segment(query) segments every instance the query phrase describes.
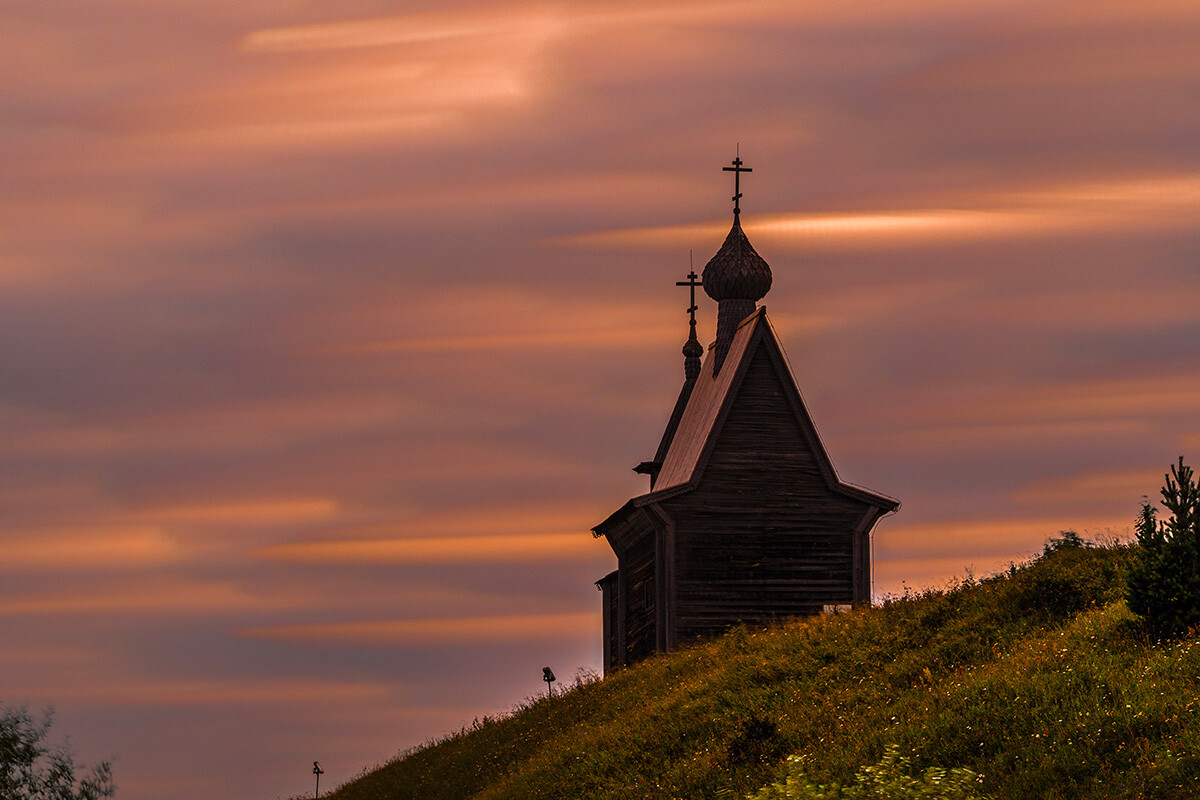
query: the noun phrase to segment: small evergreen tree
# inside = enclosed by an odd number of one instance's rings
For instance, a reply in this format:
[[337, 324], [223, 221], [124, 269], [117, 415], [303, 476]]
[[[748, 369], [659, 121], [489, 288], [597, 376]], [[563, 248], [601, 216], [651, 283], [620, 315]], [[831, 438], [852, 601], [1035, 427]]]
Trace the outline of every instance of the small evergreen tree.
[[1150, 502], [1144, 503], [1136, 524], [1137, 541], [1140, 547], [1138, 557], [1127, 574], [1126, 597], [1130, 610], [1141, 617], [1151, 632], [1161, 636], [1173, 636], [1200, 626], [1200, 490], [1192, 470], [1180, 457], [1178, 464], [1172, 466], [1161, 491], [1163, 507], [1171, 514], [1167, 521], [1159, 521]]

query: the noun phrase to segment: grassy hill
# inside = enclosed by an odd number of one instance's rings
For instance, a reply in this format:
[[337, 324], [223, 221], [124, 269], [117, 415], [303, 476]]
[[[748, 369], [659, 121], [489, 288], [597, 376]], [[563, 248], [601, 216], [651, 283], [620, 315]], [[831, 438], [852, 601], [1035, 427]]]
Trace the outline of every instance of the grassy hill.
[[878, 762], [887, 744], [897, 744], [916, 766], [969, 767], [984, 776], [982, 790], [996, 798], [1172, 798], [1200, 796], [1200, 653], [1195, 637], [1172, 643], [1149, 642], [1122, 602], [1122, 576], [1131, 556], [1128, 547], [1089, 547], [1070, 534], [1050, 543], [1041, 557], [998, 576], [917, 594], [842, 615], [793, 620], [761, 632], [736, 628], [721, 639], [651, 660], [598, 681], [583, 681], [552, 699], [533, 700], [504, 719], [489, 719], [363, 775], [329, 795], [336, 800], [504, 798], [741, 798], [778, 777], [786, 755], [804, 753], [815, 778], [847, 782], [861, 766]]

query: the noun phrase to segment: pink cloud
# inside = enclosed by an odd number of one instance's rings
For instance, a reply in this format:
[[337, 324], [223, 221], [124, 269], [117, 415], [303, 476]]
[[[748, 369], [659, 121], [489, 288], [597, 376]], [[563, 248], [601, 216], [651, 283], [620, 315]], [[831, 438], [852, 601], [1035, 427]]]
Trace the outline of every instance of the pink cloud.
[[377, 645], [400, 641], [411, 644], [424, 643], [523, 641], [569, 637], [590, 637], [598, 631], [598, 621], [592, 613], [556, 613], [521, 615], [487, 616], [466, 618], [404, 619], [358, 622], [321, 623], [256, 627], [243, 629], [239, 634], [245, 637], [284, 640], [334, 642], [357, 642]]

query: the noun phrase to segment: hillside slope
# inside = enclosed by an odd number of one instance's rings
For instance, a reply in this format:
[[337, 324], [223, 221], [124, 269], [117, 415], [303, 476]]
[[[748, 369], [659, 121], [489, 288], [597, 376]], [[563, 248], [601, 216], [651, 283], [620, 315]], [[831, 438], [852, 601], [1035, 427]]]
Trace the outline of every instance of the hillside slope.
[[336, 800], [589, 798], [739, 798], [775, 778], [786, 755], [805, 753], [816, 776], [847, 781], [860, 766], [877, 762], [888, 743], [898, 744], [917, 766], [966, 766], [984, 775], [984, 790], [996, 798], [1170, 798], [1200, 796], [1200, 652], [1193, 637], [1177, 643], [1149, 643], [1120, 600], [1128, 547], [1085, 548], [1071, 535], [1050, 544], [1043, 555], [1000, 576], [915, 595], [847, 614], [789, 621], [766, 631], [735, 629], [721, 639], [665, 656], [524, 706], [511, 716], [482, 723], [363, 775], [328, 795]]

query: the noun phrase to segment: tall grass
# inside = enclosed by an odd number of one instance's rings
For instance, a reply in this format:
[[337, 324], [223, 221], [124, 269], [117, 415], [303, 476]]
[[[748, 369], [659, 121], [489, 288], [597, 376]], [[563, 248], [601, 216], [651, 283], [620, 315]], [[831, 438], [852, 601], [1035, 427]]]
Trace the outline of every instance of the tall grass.
[[1068, 536], [1051, 543], [1041, 557], [993, 578], [962, 580], [945, 589], [892, 598], [881, 606], [836, 615], [792, 620], [766, 630], [734, 629], [722, 638], [654, 659], [596, 681], [582, 681], [555, 698], [532, 700], [503, 719], [490, 719], [375, 770], [331, 793], [336, 800], [555, 798], [741, 798], [778, 777], [788, 754], [805, 754], [808, 773], [826, 781], [850, 782], [859, 768], [878, 762], [889, 744], [897, 744], [919, 770], [932, 765], [969, 768], [983, 775], [983, 791], [997, 798], [1169, 798], [1200, 795], [1200, 724], [1200, 651], [1192, 637], [1168, 644], [1150, 641], [1120, 600], [1131, 551], [1124, 546], [1090, 547]]

